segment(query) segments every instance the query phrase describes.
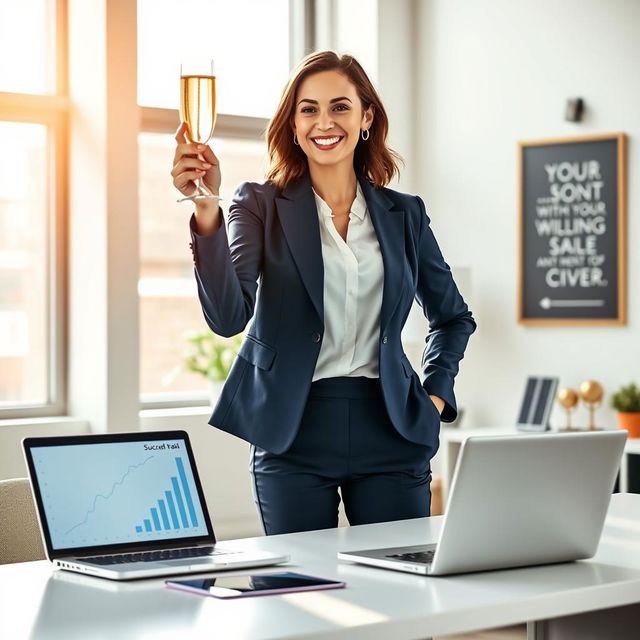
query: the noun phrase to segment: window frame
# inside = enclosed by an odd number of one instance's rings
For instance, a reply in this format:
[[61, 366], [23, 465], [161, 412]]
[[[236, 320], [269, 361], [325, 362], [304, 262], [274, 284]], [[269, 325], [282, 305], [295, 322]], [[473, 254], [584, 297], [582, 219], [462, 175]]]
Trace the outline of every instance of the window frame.
[[46, 219], [47, 271], [45, 301], [48, 348], [47, 387], [47, 401], [42, 404], [17, 403], [0, 410], [0, 420], [22, 418], [64, 415], [67, 409], [68, 369], [67, 363], [68, 287], [67, 235], [68, 225], [68, 191], [69, 163], [67, 154], [70, 105], [68, 95], [68, 75], [67, 0], [51, 0], [47, 10], [54, 13], [55, 62], [54, 93], [43, 95], [6, 92], [0, 92], [0, 121], [27, 123], [44, 125], [47, 130], [47, 206]]
[[[242, 138], [257, 141], [263, 139], [268, 123], [268, 119], [264, 118], [226, 114], [218, 114], [216, 120], [216, 138]], [[210, 394], [206, 391], [184, 391], [180, 392], [156, 392], [140, 394], [140, 410], [159, 409], [166, 409], [182, 407], [194, 407], [206, 405], [210, 402]], [[140, 133], [158, 133], [171, 135], [175, 133], [179, 119], [179, 110], [174, 109], [139, 106]]]

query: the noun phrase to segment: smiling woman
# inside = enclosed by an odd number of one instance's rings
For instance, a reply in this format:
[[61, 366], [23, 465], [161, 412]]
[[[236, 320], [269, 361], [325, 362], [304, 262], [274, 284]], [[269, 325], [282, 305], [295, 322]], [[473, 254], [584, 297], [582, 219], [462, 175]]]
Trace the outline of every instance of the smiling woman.
[[[339, 57], [331, 51], [331, 55], [313, 54], [302, 61], [292, 73], [266, 134], [271, 163], [267, 178], [280, 187], [307, 173], [307, 162], [334, 165], [339, 161], [341, 172], [353, 154], [353, 167], [365, 173], [376, 186], [386, 185], [398, 172], [398, 162], [402, 159], [387, 146], [388, 120], [384, 107], [375, 89], [361, 66], [350, 56]], [[312, 151], [337, 149], [341, 150], [326, 161]], [[368, 143], [358, 145], [360, 139]], [[336, 136], [340, 140], [332, 141]]]
[[[351, 56], [327, 51], [310, 54], [294, 69], [266, 133], [270, 162], [266, 182], [243, 182], [236, 190], [225, 225], [219, 204], [197, 199], [190, 225], [198, 294], [207, 322], [214, 333], [231, 337], [251, 323], [209, 423], [250, 442], [255, 503], [267, 535], [337, 526], [341, 498], [350, 525], [428, 516], [430, 505], [430, 460], [437, 448], [440, 419], [451, 423], [457, 415], [453, 381], [475, 323], [437, 246], [421, 199], [385, 187], [398, 171], [398, 156], [387, 147], [388, 120], [381, 100], [360, 64]], [[172, 174], [174, 186], [186, 196], [193, 191], [195, 178], [202, 177], [213, 194], [219, 193], [223, 152], [186, 142], [184, 122], [177, 130]], [[402, 349], [401, 332], [415, 297], [430, 321], [422, 384]]]
[[[345, 171], [339, 165], [346, 162], [350, 167], [353, 161], [352, 156], [359, 141], [361, 133], [368, 136], [373, 117], [374, 105], [369, 105], [365, 108], [358, 96], [355, 86], [342, 74], [333, 70], [314, 74], [306, 78], [301, 84], [298, 90], [298, 96], [315, 95], [320, 99], [314, 99], [303, 97], [297, 101], [294, 123], [294, 134], [310, 165], [331, 163], [338, 171]], [[339, 97], [330, 97], [334, 91], [346, 94]], [[328, 157], [326, 153], [339, 147], [339, 151]]]

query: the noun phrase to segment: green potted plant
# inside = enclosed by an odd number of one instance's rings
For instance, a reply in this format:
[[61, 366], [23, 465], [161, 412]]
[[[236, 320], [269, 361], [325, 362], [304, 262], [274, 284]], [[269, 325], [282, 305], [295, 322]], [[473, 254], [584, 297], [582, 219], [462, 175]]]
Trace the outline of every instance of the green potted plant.
[[184, 358], [184, 363], [187, 370], [201, 375], [209, 381], [212, 404], [216, 400], [223, 385], [234, 362], [243, 339], [243, 335], [239, 334], [230, 338], [220, 337], [210, 331], [203, 331], [186, 335], [187, 348]]
[[626, 429], [629, 433], [630, 438], [640, 438], [640, 388], [634, 382], [626, 386], [622, 386], [611, 398], [611, 405], [618, 413], [618, 421], [620, 429]]

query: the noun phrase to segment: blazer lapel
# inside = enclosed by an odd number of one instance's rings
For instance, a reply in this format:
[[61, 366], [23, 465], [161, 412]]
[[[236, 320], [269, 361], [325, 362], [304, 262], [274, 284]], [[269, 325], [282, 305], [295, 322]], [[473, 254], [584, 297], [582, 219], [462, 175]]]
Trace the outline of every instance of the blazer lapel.
[[301, 277], [320, 319], [324, 323], [323, 297], [324, 277], [324, 271], [318, 215], [310, 180], [308, 173], [301, 180], [285, 189], [280, 197], [276, 198], [276, 205], [280, 221], [289, 247]]
[[405, 212], [401, 210], [392, 210], [394, 204], [381, 190], [376, 188], [367, 180], [359, 175], [359, 180], [379, 242], [383, 259], [384, 273], [383, 296], [380, 321], [381, 333], [385, 331], [399, 301], [403, 290], [402, 278], [405, 252], [404, 241], [404, 220]]
[[[281, 197], [276, 198], [276, 205], [280, 221], [289, 247], [302, 279], [320, 319], [324, 322], [323, 292], [324, 282], [324, 269], [318, 215], [309, 177], [307, 173], [302, 179], [284, 190]], [[393, 314], [402, 294], [402, 278], [404, 259], [404, 211], [392, 210], [394, 203], [380, 190], [373, 187], [370, 182], [360, 175], [359, 180], [380, 245], [384, 267], [383, 298], [381, 312], [381, 333], [385, 330]]]

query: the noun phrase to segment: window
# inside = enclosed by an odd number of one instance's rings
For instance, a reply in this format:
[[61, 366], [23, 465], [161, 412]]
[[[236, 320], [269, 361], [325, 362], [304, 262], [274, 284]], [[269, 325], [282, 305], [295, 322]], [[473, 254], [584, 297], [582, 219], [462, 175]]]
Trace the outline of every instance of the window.
[[178, 79], [180, 62], [183, 57], [196, 57], [213, 58], [215, 62], [218, 108], [219, 113], [269, 118], [277, 106], [280, 95], [288, 76], [289, 64], [289, 0], [148, 0], [138, 0], [138, 100], [140, 105], [178, 109], [179, 105]]
[[[204, 378], [186, 371], [183, 362], [187, 336], [190, 332], [208, 330], [198, 301], [189, 242], [188, 220], [193, 210], [191, 203], [177, 203], [178, 193], [171, 184], [170, 172], [175, 148], [174, 133], [179, 123], [179, 66], [181, 58], [213, 58], [216, 66], [218, 117], [212, 147], [221, 160], [223, 180], [221, 194], [225, 201], [220, 203], [225, 211], [236, 186], [244, 180], [263, 180], [266, 167], [266, 149], [263, 133], [276, 106], [289, 74], [289, 0], [241, 0], [231, 3], [220, 0], [138, 0], [138, 101], [141, 106], [141, 131], [139, 138], [140, 273], [139, 278], [140, 343], [140, 393], [145, 406], [200, 404], [207, 399], [208, 383]], [[177, 18], [185, 23], [176, 29]]]
[[[207, 329], [198, 299], [191, 255], [188, 245], [190, 241], [188, 223], [192, 210], [191, 203], [175, 203], [179, 195], [172, 185], [169, 173], [175, 149], [173, 134], [141, 133], [139, 137], [140, 161], [140, 271], [139, 288], [140, 336], [140, 392], [146, 400], [152, 400], [155, 393], [207, 391], [207, 384], [204, 379], [183, 369], [182, 359], [186, 346], [185, 337], [190, 333]], [[257, 180], [264, 174], [264, 144], [259, 140], [230, 137], [214, 140], [213, 146], [223, 165], [223, 181], [221, 192], [228, 201], [236, 185], [246, 179]]]
[[56, 56], [51, 54], [55, 51], [55, 18], [56, 4], [50, 0], [22, 0], [18, 2], [0, 2], [0, 91], [27, 94], [37, 94], [42, 95], [55, 93], [55, 66]]
[[67, 113], [64, 72], [66, 53], [62, 27], [65, 5], [61, 0], [24, 0], [19, 3], [0, 3], [0, 136], [4, 153], [0, 155], [0, 417], [18, 417], [62, 413], [64, 409], [64, 329], [63, 234], [65, 214], [64, 191], [66, 171], [64, 148]]
[[47, 129], [44, 125], [13, 122], [0, 122], [0, 138], [10, 153], [0, 154], [0, 359], [0, 399], [3, 405], [28, 404], [43, 404], [47, 401], [48, 363], [43, 355], [47, 353], [47, 321], [48, 311], [46, 295], [47, 210], [45, 197], [47, 180], [46, 168]]

